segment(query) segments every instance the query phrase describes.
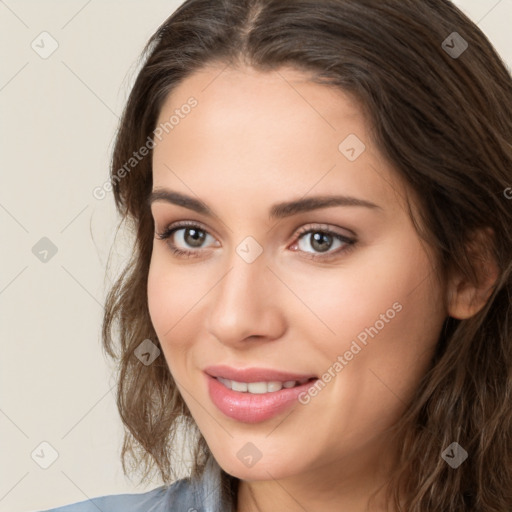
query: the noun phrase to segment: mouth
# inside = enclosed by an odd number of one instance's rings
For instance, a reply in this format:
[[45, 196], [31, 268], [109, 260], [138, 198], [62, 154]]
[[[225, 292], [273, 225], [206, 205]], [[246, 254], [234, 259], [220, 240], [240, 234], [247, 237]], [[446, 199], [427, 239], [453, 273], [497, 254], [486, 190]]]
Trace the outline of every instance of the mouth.
[[316, 380], [316, 378], [314, 377], [297, 380], [277, 381], [244, 382], [237, 381], [220, 377], [214, 377], [228, 389], [239, 392], [254, 394], [264, 394], [277, 392], [284, 388], [289, 389], [301, 386], [310, 381]]
[[293, 387], [297, 382], [304, 383], [312, 379], [316, 379], [317, 375], [262, 368], [257, 367], [247, 368], [236, 368], [225, 365], [218, 365], [205, 368], [204, 372], [208, 375], [214, 378], [224, 379], [224, 381], [230, 381], [233, 383], [241, 384], [243, 389], [243, 384], [270, 384], [275, 387], [278, 383], [285, 387]]
[[300, 396], [318, 381], [317, 376], [259, 368], [239, 369], [223, 366], [217, 366], [204, 369], [207, 388], [210, 399], [220, 412], [233, 420], [245, 423], [259, 423], [270, 419], [283, 413], [289, 408], [297, 404]]

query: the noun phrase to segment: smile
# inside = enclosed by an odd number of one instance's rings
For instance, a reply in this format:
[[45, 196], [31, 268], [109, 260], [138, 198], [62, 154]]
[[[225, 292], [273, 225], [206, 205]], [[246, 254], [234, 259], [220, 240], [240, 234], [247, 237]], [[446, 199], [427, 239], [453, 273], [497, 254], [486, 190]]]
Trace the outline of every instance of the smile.
[[208, 369], [214, 373], [228, 374], [232, 377], [236, 376], [241, 380], [230, 379], [223, 376], [204, 373], [206, 384], [207, 392], [213, 405], [225, 416], [233, 420], [244, 423], [259, 423], [275, 417], [281, 414], [298, 403], [298, 398], [317, 382], [318, 378], [303, 375], [257, 369], [246, 370], [240, 371], [223, 367], [220, 371]]
[[290, 380], [283, 382], [279, 381], [259, 382], [241, 382], [220, 377], [215, 378], [224, 385], [228, 389], [239, 392], [255, 394], [262, 394], [276, 392], [284, 388], [292, 388], [306, 383], [309, 379], [308, 378], [299, 380]]

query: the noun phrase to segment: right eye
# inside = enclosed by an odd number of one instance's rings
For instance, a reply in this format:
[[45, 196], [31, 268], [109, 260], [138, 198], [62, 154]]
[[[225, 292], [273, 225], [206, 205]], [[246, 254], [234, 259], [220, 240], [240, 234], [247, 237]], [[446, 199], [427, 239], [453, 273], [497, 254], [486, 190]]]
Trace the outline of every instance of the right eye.
[[181, 223], [169, 226], [161, 233], [156, 234], [157, 238], [161, 240], [166, 240], [174, 255], [185, 257], [192, 257], [198, 256], [198, 250], [191, 250], [188, 248], [202, 249], [201, 244], [210, 237], [212, 240], [216, 240], [208, 232], [196, 223], [188, 222], [181, 222]]

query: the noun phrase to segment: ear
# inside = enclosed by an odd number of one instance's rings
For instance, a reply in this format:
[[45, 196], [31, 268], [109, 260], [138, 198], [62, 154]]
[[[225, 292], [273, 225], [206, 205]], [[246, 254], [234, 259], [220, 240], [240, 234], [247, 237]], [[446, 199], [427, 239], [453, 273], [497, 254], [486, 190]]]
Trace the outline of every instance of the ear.
[[449, 279], [447, 291], [448, 295], [448, 315], [457, 319], [466, 319], [473, 316], [481, 310], [490, 296], [499, 274], [499, 270], [492, 252], [494, 245], [494, 231], [490, 228], [481, 228], [475, 232], [467, 244], [467, 254], [477, 278], [477, 283], [473, 283], [459, 271], [452, 273]]

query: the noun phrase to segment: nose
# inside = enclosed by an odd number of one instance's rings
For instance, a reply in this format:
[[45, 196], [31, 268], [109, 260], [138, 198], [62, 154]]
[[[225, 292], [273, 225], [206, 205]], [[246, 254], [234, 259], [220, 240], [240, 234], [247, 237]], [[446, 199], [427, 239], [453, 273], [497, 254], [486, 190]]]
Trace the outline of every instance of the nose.
[[207, 328], [210, 334], [223, 344], [238, 348], [247, 347], [248, 339], [267, 340], [276, 339], [282, 336], [286, 328], [284, 306], [280, 301], [282, 284], [268, 267], [265, 259], [262, 255], [250, 264], [245, 261], [235, 253], [229, 261], [229, 268], [222, 278], [209, 295], [211, 307], [208, 308]]

